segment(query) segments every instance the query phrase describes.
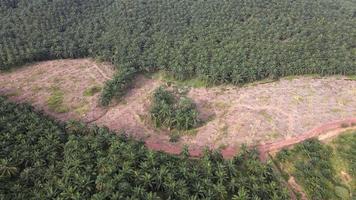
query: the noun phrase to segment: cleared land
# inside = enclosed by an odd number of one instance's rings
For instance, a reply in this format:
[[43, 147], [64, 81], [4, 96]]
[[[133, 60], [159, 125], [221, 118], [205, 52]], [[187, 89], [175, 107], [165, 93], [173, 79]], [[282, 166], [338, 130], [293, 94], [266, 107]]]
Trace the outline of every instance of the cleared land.
[[232, 152], [243, 143], [250, 145], [259, 144], [271, 144], [271, 141], [279, 141], [291, 139], [306, 133], [314, 128], [336, 121], [338, 127], [345, 119], [351, 126], [351, 122], [356, 116], [356, 81], [340, 76], [322, 78], [318, 77], [295, 77], [285, 78], [275, 82], [254, 84], [241, 87], [226, 85], [208, 88], [188, 88], [181, 86], [188, 90], [188, 95], [197, 104], [203, 124], [195, 130], [183, 133], [178, 143], [169, 143], [169, 131], [155, 129], [149, 121], [148, 112], [152, 91], [162, 84], [166, 84], [164, 80], [149, 77], [142, 75], [138, 76], [132, 88], [121, 101], [108, 108], [98, 106], [98, 100], [103, 83], [112, 76], [113, 72], [110, 65], [96, 63], [88, 59], [79, 59], [75, 60], [62, 60], [41, 62], [10, 72], [0, 74], [0, 92], [9, 96], [16, 101], [27, 101], [48, 114], [61, 120], [74, 119], [80, 119], [86, 122], [107, 126], [115, 130], [125, 130], [129, 134], [137, 138], [145, 139], [148, 146], [154, 149], [163, 150], [177, 154], [185, 143], [190, 146], [192, 154], [197, 155], [204, 146], [224, 149], [227, 155]]

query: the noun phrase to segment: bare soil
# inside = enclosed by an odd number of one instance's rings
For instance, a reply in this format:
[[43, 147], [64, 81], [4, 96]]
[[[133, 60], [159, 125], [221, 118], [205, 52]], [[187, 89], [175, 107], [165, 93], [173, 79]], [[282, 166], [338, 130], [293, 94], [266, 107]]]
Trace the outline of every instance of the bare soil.
[[[61, 120], [76, 119], [95, 124], [108, 127], [114, 130], [125, 130], [127, 134], [139, 139], [144, 139], [147, 146], [153, 149], [178, 154], [184, 145], [188, 145], [193, 156], [199, 156], [204, 147], [221, 149], [224, 157], [232, 157], [241, 144], [256, 145], [260, 148], [262, 158], [266, 157], [267, 153], [309, 138], [318, 136], [330, 131], [334, 131], [347, 123], [356, 123], [356, 82], [341, 76], [327, 77], [305, 77], [285, 78], [275, 82], [260, 84], [253, 84], [242, 87], [225, 85], [208, 88], [191, 88], [188, 94], [197, 105], [202, 120], [204, 124], [187, 134], [183, 135], [178, 143], [169, 143], [169, 131], [155, 129], [151, 124], [148, 117], [150, 102], [150, 97], [154, 89], [160, 86], [164, 81], [146, 77], [142, 75], [138, 76], [132, 88], [122, 100], [107, 108], [98, 107], [99, 92], [91, 96], [83, 95], [84, 91], [93, 86], [103, 86], [104, 82], [112, 77], [114, 71], [110, 65], [103, 63], [97, 63], [89, 59], [72, 59], [41, 62], [7, 73], [0, 73], [0, 93], [9, 95], [12, 100], [23, 102], [29, 102], [39, 109], [43, 110], [48, 114]], [[49, 109], [47, 101], [50, 96], [52, 87], [58, 87], [64, 94], [63, 106], [67, 108], [69, 112], [57, 113]]]
[[[90, 96], [84, 95], [84, 91], [91, 87], [96, 86], [102, 87], [106, 80], [113, 75], [113, 71], [112, 66], [104, 63], [97, 63], [89, 59], [68, 59], [64, 60], [60, 60], [41, 62], [23, 67], [12, 72], [0, 73], [0, 93], [10, 96], [10, 99], [20, 102], [29, 102], [37, 108], [54, 117], [60, 120], [74, 119], [79, 120], [90, 121], [105, 113], [107, 109], [98, 106], [99, 92]], [[51, 95], [52, 88], [57, 88], [64, 94], [62, 107], [69, 111], [60, 113], [52, 111], [48, 106], [48, 100]]]

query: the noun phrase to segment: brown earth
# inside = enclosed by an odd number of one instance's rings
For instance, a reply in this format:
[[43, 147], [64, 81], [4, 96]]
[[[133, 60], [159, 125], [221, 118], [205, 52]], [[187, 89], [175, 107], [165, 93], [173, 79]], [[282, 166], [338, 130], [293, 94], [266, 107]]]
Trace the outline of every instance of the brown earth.
[[[88, 121], [92, 120], [106, 112], [106, 109], [99, 107], [97, 103], [99, 98], [99, 92], [91, 96], [84, 95], [84, 91], [93, 86], [97, 86], [102, 87], [104, 82], [113, 75], [113, 71], [112, 66], [102, 63], [100, 64], [88, 59], [76, 59], [74, 60], [69, 59], [65, 60], [60, 60], [41, 62], [36, 64], [25, 66], [12, 72], [0, 73], [0, 92], [8, 95], [12, 99], [19, 102], [29, 102], [37, 108], [42, 110], [46, 113], [60, 120], [74, 119]], [[65, 112], [55, 112], [48, 107], [48, 100], [51, 96], [53, 88], [64, 93], [63, 98], [63, 107]]]
[[[0, 93], [9, 95], [12, 100], [23, 102], [29, 102], [46, 113], [61, 120], [76, 119], [108, 127], [114, 130], [123, 130], [138, 139], [144, 139], [149, 148], [179, 154], [183, 145], [188, 145], [193, 156], [200, 155], [204, 147], [221, 149], [224, 157], [232, 157], [241, 144], [258, 145], [263, 159], [268, 151], [274, 151], [303, 140], [307, 138], [319, 136], [326, 132], [337, 129], [344, 123], [356, 123], [356, 82], [341, 76], [323, 78], [317, 77], [303, 77], [285, 78], [275, 82], [260, 84], [251, 84], [243, 87], [231, 86], [221, 86], [209, 88], [191, 88], [188, 94], [197, 105], [204, 124], [194, 130], [184, 134], [178, 143], [169, 143], [169, 131], [156, 129], [150, 124], [148, 114], [150, 99], [153, 90], [163, 84], [165, 80], [152, 79], [142, 75], [138, 76], [132, 88], [120, 102], [114, 104], [108, 108], [98, 106], [99, 92], [90, 96], [84, 94], [87, 89], [94, 86], [102, 87], [105, 81], [112, 76], [113, 70], [110, 65], [103, 63], [97, 63], [89, 59], [46, 61], [27, 66], [12, 72], [0, 73]], [[65, 112], [61, 113], [56, 112], [48, 107], [48, 101], [54, 87], [63, 92], [63, 105]]]
[[294, 145], [307, 139], [313, 138], [317, 138], [320, 140], [325, 140], [336, 137], [338, 135], [348, 130], [356, 129], [356, 118], [351, 118], [342, 120], [326, 123], [318, 127], [314, 128], [299, 135], [289, 138], [282, 138], [278, 140], [267, 142], [263, 142], [258, 145], [261, 160], [266, 160], [269, 153], [279, 152], [278, 151], [284, 148], [290, 147]]

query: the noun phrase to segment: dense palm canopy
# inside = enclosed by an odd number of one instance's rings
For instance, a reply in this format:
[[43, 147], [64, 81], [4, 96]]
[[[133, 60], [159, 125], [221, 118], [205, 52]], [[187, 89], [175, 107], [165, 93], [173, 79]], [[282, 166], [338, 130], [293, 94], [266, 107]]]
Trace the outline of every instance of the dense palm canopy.
[[183, 151], [181, 157], [148, 150], [142, 143], [126, 138], [124, 134], [118, 135], [109, 131], [105, 128], [89, 127], [77, 122], [60, 124], [35, 111], [29, 105], [19, 105], [8, 102], [5, 98], [0, 98], [0, 199], [161, 199], [283, 199], [287, 199], [288, 195], [279, 182], [270, 165], [260, 164], [255, 151], [244, 151], [231, 160], [224, 160], [218, 152], [207, 151], [201, 159], [189, 160], [187, 150]]
[[[0, 70], [29, 62], [48, 59], [84, 57], [88, 56], [110, 61], [121, 68], [137, 71], [165, 70], [178, 79], [185, 79], [197, 76], [211, 83], [232, 83], [239, 84], [267, 78], [277, 78], [281, 76], [314, 73], [325, 75], [330, 74], [356, 74], [356, 51], [355, 47], [356, 37], [356, 2], [347, 0], [268, 0], [254, 0], [250, 1], [240, 0], [215, 0], [203, 1], [179, 0], [55, 0], [0, 0]], [[107, 86], [109, 97], [119, 95], [125, 87]], [[108, 85], [115, 85], [111, 81]]]

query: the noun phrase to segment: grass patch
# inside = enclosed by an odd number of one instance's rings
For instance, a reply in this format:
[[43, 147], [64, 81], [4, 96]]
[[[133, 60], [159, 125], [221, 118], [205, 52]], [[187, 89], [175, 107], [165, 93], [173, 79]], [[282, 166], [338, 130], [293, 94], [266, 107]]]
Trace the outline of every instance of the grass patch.
[[300, 95], [294, 95], [293, 98], [293, 102], [297, 104], [298, 104], [304, 101], [304, 98]]
[[8, 97], [15, 97], [20, 95], [20, 91], [17, 89], [13, 90], [9, 91], [11, 92], [4, 94]]
[[319, 79], [317, 78], [322, 78], [322, 76], [318, 74], [305, 74], [303, 75], [291, 75], [283, 77], [282, 78], [282, 79], [289, 80], [289, 81], [303, 77], [307, 77], [314, 78]]
[[74, 110], [74, 112], [81, 116], [82, 116], [89, 111], [89, 109], [88, 102], [86, 101], [82, 101], [84, 102], [81, 102], [79, 106], [77, 106]]
[[59, 83], [63, 81], [63, 79], [58, 77], [55, 77], [53, 80], [54, 83]]
[[260, 113], [259, 114], [263, 116], [269, 123], [272, 123], [273, 121], [273, 117], [269, 114], [268, 114], [266, 110], [262, 110], [258, 112]]
[[195, 77], [190, 79], [182, 80], [178, 80], [164, 71], [160, 71], [156, 73], [155, 73], [150, 76], [151, 78], [161, 80], [167, 82], [167, 84], [174, 84], [178, 86], [189, 86], [195, 88], [205, 88], [211, 86], [208, 82], [198, 77]]
[[270, 139], [274, 139], [278, 138], [281, 134], [278, 132], [276, 131], [272, 131], [268, 133], [268, 138]]
[[43, 88], [40, 86], [36, 85], [31, 88], [32, 91], [37, 93], [38, 92], [42, 90]]
[[343, 111], [343, 110], [338, 108], [335, 108], [331, 109], [331, 112], [335, 113], [339, 113]]
[[347, 76], [349, 80], [351, 80], [356, 81], [356, 75], [351, 75]]
[[83, 96], [92, 96], [101, 91], [102, 88], [100, 86], [96, 85], [92, 86], [88, 88], [83, 92]]
[[63, 91], [62, 91], [57, 87], [52, 87], [50, 92], [51, 94], [49, 98], [47, 100], [47, 105], [51, 111], [53, 111], [59, 113], [64, 113], [69, 111], [69, 109], [65, 106], [63, 105], [64, 95]]

